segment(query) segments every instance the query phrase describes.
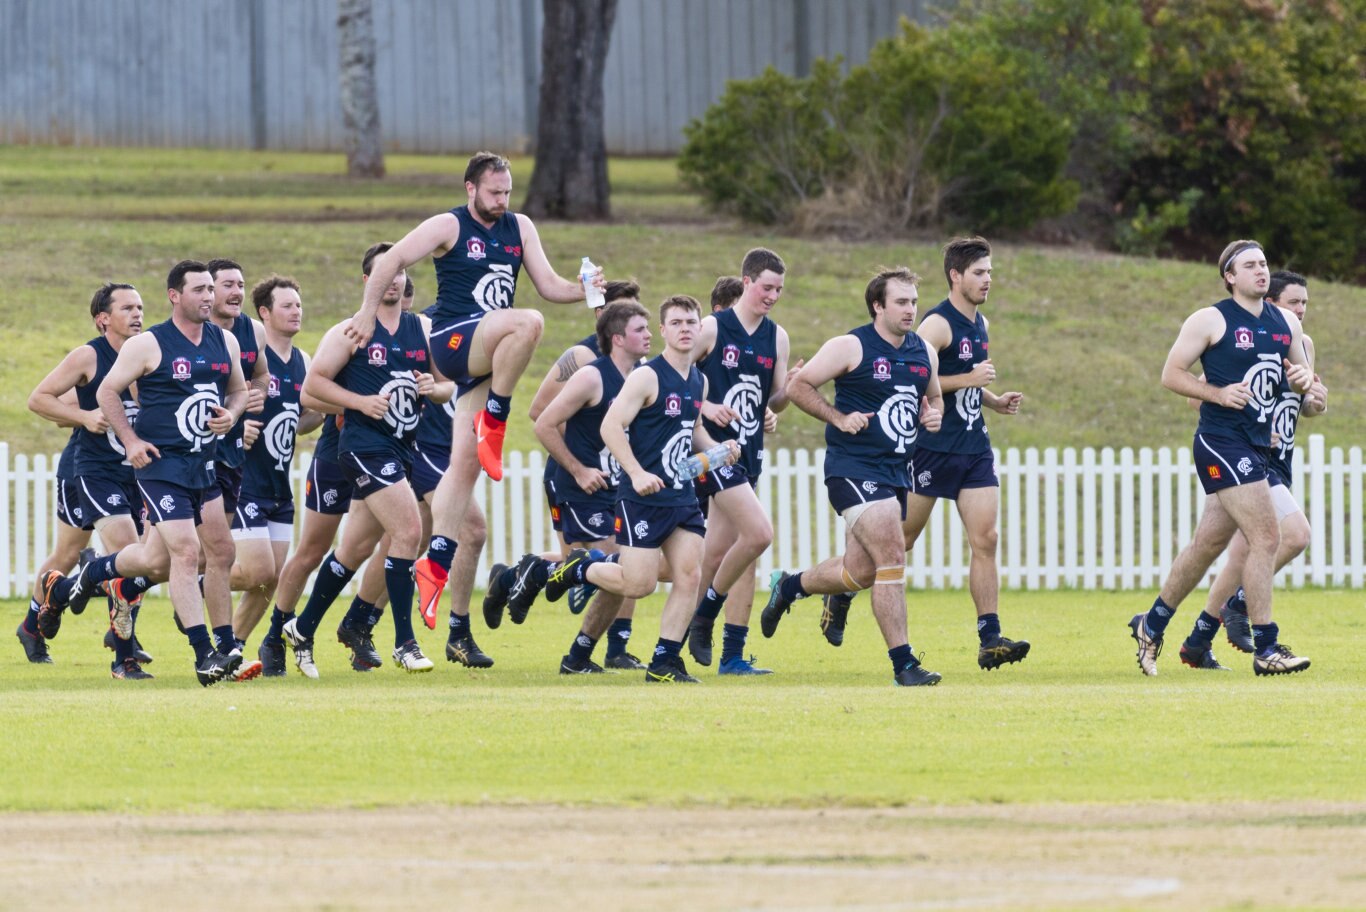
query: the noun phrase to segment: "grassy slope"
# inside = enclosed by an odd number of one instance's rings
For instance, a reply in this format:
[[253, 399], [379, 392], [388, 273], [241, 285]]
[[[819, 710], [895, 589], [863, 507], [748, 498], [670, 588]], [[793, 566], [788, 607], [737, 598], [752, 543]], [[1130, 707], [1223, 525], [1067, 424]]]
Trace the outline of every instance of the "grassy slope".
[[[709, 670], [698, 687], [647, 686], [636, 672], [593, 680], [559, 678], [554, 665], [578, 627], [565, 610], [538, 604], [525, 626], [478, 632], [498, 666], [479, 674], [441, 662], [433, 674], [408, 678], [391, 666], [363, 677], [348, 670], [342, 649], [319, 637], [320, 682], [291, 678], [201, 690], [192, 680], [188, 648], [169, 623], [164, 601], [146, 608], [141, 636], [154, 654], [156, 681], [142, 687], [109, 681], [98, 626], [91, 617], [69, 618], [53, 648], [58, 666], [28, 666], [11, 639], [0, 668], [0, 809], [158, 809], [315, 807], [489, 800], [611, 803], [862, 804], [1084, 801], [1295, 799], [1366, 801], [1366, 787], [1353, 760], [1366, 748], [1366, 672], [1357, 658], [1366, 644], [1364, 628], [1337, 622], [1360, 598], [1343, 592], [1287, 592], [1277, 604], [1289, 642], [1316, 661], [1311, 671], [1289, 679], [1254, 679], [1249, 660], [1220, 643], [1218, 652], [1235, 671], [1215, 674], [1184, 669], [1170, 644], [1156, 680], [1140, 676], [1124, 624], [1135, 605], [1132, 595], [1069, 592], [1010, 595], [1003, 605], [1008, 632], [1035, 642], [1027, 662], [993, 673], [979, 672], [966, 594], [911, 593], [912, 641], [945, 680], [937, 689], [903, 690], [892, 687], [885, 653], [863, 598], [856, 605], [844, 647], [829, 648], [816, 631], [817, 602], [801, 603], [772, 640], [752, 644], [775, 676], [753, 680], [719, 679]], [[644, 655], [657, 634], [658, 595], [644, 607], [632, 649]], [[424, 646], [438, 658], [443, 632], [423, 633]], [[1183, 635], [1196, 607], [1192, 601], [1172, 626]]]
[[[65, 435], [25, 413], [24, 395], [67, 350], [90, 335], [85, 306], [95, 285], [109, 277], [132, 281], [142, 289], [152, 317], [165, 314], [160, 284], [169, 265], [181, 257], [229, 255], [244, 263], [251, 281], [273, 270], [294, 275], [302, 282], [307, 313], [303, 344], [311, 348], [327, 326], [352, 312], [359, 301], [358, 256], [374, 239], [395, 239], [427, 215], [463, 201], [459, 158], [390, 157], [391, 179], [378, 184], [348, 181], [339, 156], [199, 151], [38, 149], [0, 147], [0, 327], [7, 339], [7, 356], [0, 364], [0, 436], [22, 451], [57, 448]], [[993, 437], [1000, 446], [1185, 444], [1193, 423], [1182, 403], [1159, 388], [1156, 374], [1181, 321], [1194, 306], [1216, 300], [1221, 289], [1208, 265], [1118, 257], [1078, 250], [999, 244], [989, 314], [1001, 387], [1026, 391], [1026, 410], [1018, 420], [992, 419]], [[709, 218], [680, 187], [671, 162], [624, 160], [611, 163], [617, 223], [608, 225], [540, 224], [554, 267], [570, 276], [585, 253], [606, 266], [610, 275], [639, 278], [647, 304], [679, 291], [705, 299], [717, 274], [735, 271], [743, 251], [756, 243], [775, 247], [789, 262], [788, 289], [775, 314], [792, 335], [794, 352], [808, 355], [827, 337], [864, 320], [861, 292], [870, 270], [881, 264], [907, 263], [923, 275], [922, 304], [933, 305], [943, 293], [934, 243], [862, 243], [781, 237]], [[1334, 444], [1360, 443], [1354, 419], [1366, 404], [1366, 331], [1358, 318], [1366, 289], [1314, 282], [1309, 323], [1333, 397], [1330, 413], [1312, 425]], [[524, 406], [559, 351], [592, 328], [582, 307], [543, 305], [549, 315], [547, 334], [517, 395]], [[777, 445], [818, 446], [821, 437], [815, 422], [792, 413]], [[414, 269], [421, 302], [435, 293], [431, 266]], [[513, 422], [510, 446], [529, 449], [534, 443], [527, 422]], [[525, 187], [531, 162], [514, 161], [515, 193]], [[537, 306], [535, 292], [524, 279], [518, 297], [523, 306]]]

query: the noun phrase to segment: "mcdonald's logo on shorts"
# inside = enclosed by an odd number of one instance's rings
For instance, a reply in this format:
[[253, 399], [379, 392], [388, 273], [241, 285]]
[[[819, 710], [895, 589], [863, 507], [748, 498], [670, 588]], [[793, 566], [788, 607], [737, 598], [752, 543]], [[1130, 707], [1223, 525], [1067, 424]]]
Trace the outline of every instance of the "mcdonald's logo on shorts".
[[1219, 467], [1215, 465], [1207, 466], [1207, 473], [1211, 479], [1218, 480], [1221, 478], [1221, 473]]
[[458, 350], [463, 341], [463, 335], [459, 333], [453, 333], [448, 341], [447, 347], [452, 350]]

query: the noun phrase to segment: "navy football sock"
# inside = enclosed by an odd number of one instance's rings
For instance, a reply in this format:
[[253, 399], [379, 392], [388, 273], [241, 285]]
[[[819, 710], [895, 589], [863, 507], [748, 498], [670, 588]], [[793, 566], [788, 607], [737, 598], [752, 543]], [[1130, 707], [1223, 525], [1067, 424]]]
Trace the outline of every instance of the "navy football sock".
[[1213, 640], [1221, 624], [1219, 618], [1211, 616], [1207, 612], [1202, 610], [1196, 620], [1191, 633], [1186, 641], [1186, 645], [1191, 647], [1208, 649], [1212, 646]]
[[469, 615], [459, 615], [452, 612], [449, 616], [449, 631], [448, 640], [452, 643], [470, 635], [470, 622]]
[[1275, 622], [1264, 625], [1252, 625], [1255, 653], [1260, 656], [1270, 653], [1277, 644], [1278, 638], [1278, 626]]
[[272, 611], [268, 632], [264, 638], [264, 642], [273, 645], [282, 644], [282, 634], [283, 626], [294, 616], [293, 612], [285, 613], [276, 605]]
[[794, 601], [809, 596], [803, 587], [801, 581], [801, 573], [791, 575], [784, 579], [780, 585], [780, 593], [783, 598], [788, 601]]
[[303, 612], [298, 615], [296, 628], [301, 635], [307, 638], [312, 638], [327, 611], [354, 575], [355, 570], [347, 568], [338, 560], [334, 551], [325, 558], [316, 576], [313, 589]]
[[190, 644], [195, 653], [197, 666], [202, 664], [207, 657], [214, 651], [207, 627], [203, 623], [186, 627], [185, 633]]
[[126, 640], [121, 639], [116, 634], [113, 638], [115, 658], [114, 665], [120, 665], [127, 659], [135, 657], [135, 645], [132, 637]]
[[888, 650], [888, 655], [894, 670], [894, 675], [905, 669], [913, 661], [913, 654], [911, 646], [908, 643]]
[[990, 613], [977, 617], [977, 628], [980, 644], [985, 645], [993, 639], [1000, 636], [1000, 625], [998, 613]]
[[432, 562], [438, 565], [449, 574], [457, 545], [456, 541], [441, 535], [434, 535], [430, 538], [427, 556]]
[[597, 641], [581, 630], [576, 636], [569, 650], [568, 657], [575, 662], [582, 662], [590, 659]]
[[38, 636], [38, 625], [37, 618], [41, 607], [36, 600], [31, 598], [29, 610], [23, 622], [23, 626], [31, 635]]
[[215, 643], [215, 650], [226, 655], [236, 647], [236, 642], [232, 626], [230, 625], [217, 626], [213, 628], [213, 635]]
[[1174, 613], [1174, 609], [1167, 605], [1159, 596], [1146, 616], [1145, 621], [1145, 626], [1151, 637], [1161, 638]]
[[511, 395], [502, 396], [490, 391], [486, 403], [486, 412], [493, 418], [499, 421], [506, 422], [510, 414]]
[[343, 625], [355, 630], [366, 630], [371, 614], [375, 610], [375, 605], [364, 600], [359, 596], [355, 596], [343, 620]]
[[606, 656], [609, 659], [623, 655], [632, 633], [632, 618], [618, 618], [613, 621], [608, 630]]
[[724, 593], [717, 593], [713, 587], [708, 587], [696, 610], [696, 617], [714, 622], [719, 617], [728, 594]]
[[415, 639], [412, 623], [412, 607], [414, 587], [413, 567], [414, 560], [385, 557], [385, 578], [395, 629], [396, 646], [400, 646]]
[[654, 652], [654, 660], [657, 664], [661, 659], [668, 657], [676, 658], [680, 656], [682, 646], [682, 642], [668, 639], [661, 637], [657, 642]]
[[748, 627], [726, 623], [723, 628], [723, 645], [721, 659], [722, 664], [730, 660], [743, 658], [743, 653], [747, 637]]
[[1225, 606], [1230, 610], [1234, 612], [1247, 615], [1247, 607], [1244, 589], [1240, 586], [1232, 596], [1226, 601]]

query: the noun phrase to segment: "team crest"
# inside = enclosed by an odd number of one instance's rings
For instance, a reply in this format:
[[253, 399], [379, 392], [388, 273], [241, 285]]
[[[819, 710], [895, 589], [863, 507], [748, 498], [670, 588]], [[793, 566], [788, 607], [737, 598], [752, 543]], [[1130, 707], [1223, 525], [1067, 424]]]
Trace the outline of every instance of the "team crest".
[[1238, 461], [1237, 468], [1239, 473], [1245, 476], [1251, 472], [1252, 468], [1252, 463], [1250, 459], [1246, 457], [1244, 457]]
[[860, 486], [863, 490], [865, 492], [870, 495], [875, 494], [877, 490], [877, 483], [870, 481], [863, 481]]
[[726, 368], [734, 368], [738, 366], [739, 358], [739, 352], [738, 347], [733, 345], [726, 345], [722, 354], [722, 366]]
[[920, 473], [917, 478], [918, 482], [921, 487], [927, 487], [931, 483], [932, 475], [930, 471], [927, 470]]
[[648, 534], [649, 528], [648, 522], [642, 520], [636, 523], [633, 528], [635, 537], [642, 538]]
[[959, 352], [959, 356], [960, 360], [971, 360], [973, 356], [973, 350], [971, 340], [964, 336], [960, 341]]
[[168, 513], [174, 510], [176, 505], [174, 498], [169, 495], [164, 495], [159, 502], [159, 506], [163, 512]]
[[384, 345], [376, 342], [369, 345], [367, 349], [368, 363], [372, 366], [385, 366], [387, 363], [387, 352]]
[[485, 245], [481, 239], [472, 237], [468, 239], [466, 243], [467, 249], [467, 258], [478, 261], [486, 258]]
[[181, 381], [188, 380], [191, 375], [191, 365], [189, 360], [182, 357], [178, 357], [172, 361], [171, 369], [173, 379]]
[[270, 375], [267, 395], [272, 398], [278, 397], [280, 394], [280, 379], [274, 375]]
[[681, 398], [677, 393], [672, 393], [666, 396], [664, 413], [666, 417], [676, 417], [681, 415]]
[[1253, 334], [1247, 327], [1239, 327], [1234, 332], [1235, 345], [1236, 349], [1245, 350], [1254, 348]]
[[885, 381], [890, 379], [891, 373], [890, 362], [887, 358], [879, 357], [873, 361], [873, 379], [880, 381]]
[[605, 521], [604, 513], [598, 512], [588, 517], [588, 524], [593, 527], [597, 528], [603, 525]]

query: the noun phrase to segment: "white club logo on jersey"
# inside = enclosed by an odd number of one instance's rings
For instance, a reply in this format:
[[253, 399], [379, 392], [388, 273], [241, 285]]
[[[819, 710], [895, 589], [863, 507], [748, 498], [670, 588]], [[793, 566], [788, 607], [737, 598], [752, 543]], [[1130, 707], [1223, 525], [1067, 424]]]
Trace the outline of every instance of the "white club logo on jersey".
[[1265, 423], [1275, 408], [1281, 385], [1283, 369], [1280, 356], [1274, 353], [1258, 354], [1258, 361], [1249, 368], [1242, 381], [1248, 388], [1252, 399], [1250, 406], [1258, 410], [1258, 423]]
[[1297, 420], [1301, 408], [1302, 396], [1292, 391], [1285, 391], [1275, 406], [1272, 418], [1272, 431], [1279, 437], [1277, 451], [1281, 459], [1285, 459], [1294, 449]]
[[119, 506], [122, 502], [122, 495], [115, 493], [109, 496], [106, 501], [110, 506]]
[[604, 514], [600, 512], [591, 514], [588, 518], [587, 523], [595, 529], [602, 526], [606, 522]]
[[[138, 401], [131, 399], [123, 399], [124, 414], [130, 426], [134, 426], [140, 411]], [[106, 438], [110, 448], [120, 456], [126, 456], [126, 450], [112, 428], [106, 430]], [[126, 457], [120, 464], [124, 465], [132, 465]]]
[[1236, 465], [1238, 472], [1246, 476], [1252, 471], [1252, 463], [1250, 459], [1246, 457], [1242, 457]]
[[692, 455], [692, 437], [693, 431], [692, 422], [683, 422], [680, 430], [675, 433], [664, 446], [661, 456], [661, 462], [664, 472], [672, 483], [672, 487], [676, 490], [682, 489], [684, 485], [684, 480], [679, 473], [682, 463]]
[[894, 452], [903, 455], [916, 439], [918, 431], [917, 421], [919, 408], [919, 394], [915, 386], [898, 385], [894, 387], [897, 392], [887, 399], [879, 409], [877, 415], [881, 430], [887, 438], [896, 444]]
[[472, 293], [475, 303], [486, 312], [490, 312], [511, 307], [515, 284], [512, 265], [504, 264], [490, 264], [489, 270], [477, 283]]
[[83, 510], [79, 507], [71, 507], [70, 512], [77, 521], [83, 521]]
[[959, 390], [954, 396], [956, 412], [965, 423], [965, 430], [971, 431], [975, 423], [980, 419], [981, 413], [982, 392], [980, 388], [968, 387]]
[[273, 418], [264, 428], [263, 435], [268, 454], [275, 460], [275, 471], [286, 472], [294, 454], [300, 408], [297, 403], [285, 403], [282, 411]]
[[740, 374], [737, 383], [726, 391], [722, 403], [740, 416], [736, 421], [731, 422], [730, 427], [738, 432], [737, 443], [742, 447], [760, 430], [762, 416], [760, 406], [762, 394], [759, 375], [753, 374]]
[[622, 473], [622, 469], [618, 461], [611, 453], [610, 449], [605, 446], [599, 451], [599, 469], [608, 476], [610, 485], [616, 486]]
[[204, 383], [193, 386], [197, 391], [185, 399], [176, 410], [175, 415], [178, 430], [183, 438], [192, 445], [190, 452], [199, 453], [204, 445], [215, 439], [215, 434], [207, 425], [214, 415], [214, 408], [220, 405], [216, 383]]
[[384, 417], [385, 423], [392, 427], [396, 438], [401, 438], [415, 429], [420, 419], [416, 389], [416, 382], [411, 373], [404, 371], [391, 371], [393, 378], [380, 389], [379, 394], [389, 396], [389, 407]]

